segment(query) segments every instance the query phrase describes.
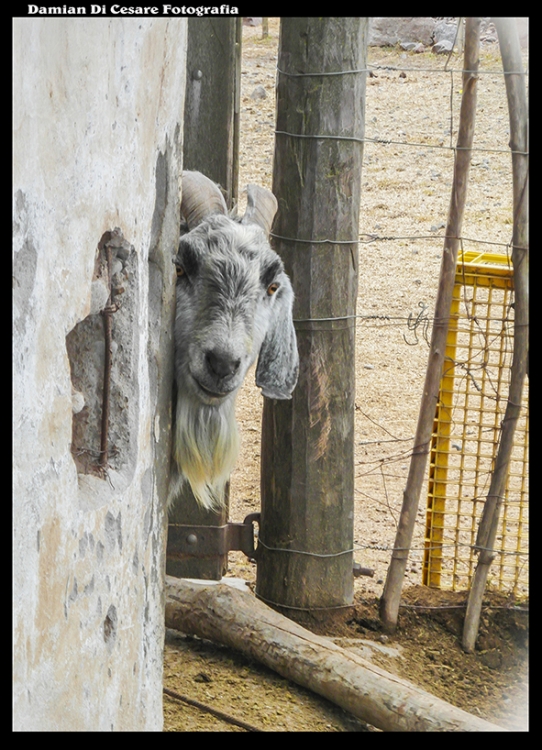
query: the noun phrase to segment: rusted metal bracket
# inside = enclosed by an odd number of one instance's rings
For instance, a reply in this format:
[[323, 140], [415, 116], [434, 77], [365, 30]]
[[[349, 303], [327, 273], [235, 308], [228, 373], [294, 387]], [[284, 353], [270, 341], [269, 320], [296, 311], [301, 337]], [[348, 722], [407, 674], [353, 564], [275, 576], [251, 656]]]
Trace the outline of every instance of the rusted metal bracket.
[[240, 550], [251, 559], [255, 556], [254, 535], [254, 522], [259, 524], [260, 518], [260, 513], [252, 513], [245, 518], [243, 523], [230, 523], [220, 526], [210, 526], [183, 524], [169, 524], [168, 529], [167, 556], [171, 559], [181, 559], [187, 557], [206, 557], [223, 556], [232, 550]]

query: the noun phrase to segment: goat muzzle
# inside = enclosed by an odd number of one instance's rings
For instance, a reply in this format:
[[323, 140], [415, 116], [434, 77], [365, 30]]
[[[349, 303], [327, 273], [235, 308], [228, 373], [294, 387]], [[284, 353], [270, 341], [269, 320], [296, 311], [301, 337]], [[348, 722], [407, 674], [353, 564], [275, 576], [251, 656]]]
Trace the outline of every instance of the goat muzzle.
[[217, 350], [213, 350], [206, 353], [205, 358], [206, 366], [213, 377], [224, 378], [232, 377], [238, 370], [241, 363], [241, 360], [232, 356], [228, 353]]

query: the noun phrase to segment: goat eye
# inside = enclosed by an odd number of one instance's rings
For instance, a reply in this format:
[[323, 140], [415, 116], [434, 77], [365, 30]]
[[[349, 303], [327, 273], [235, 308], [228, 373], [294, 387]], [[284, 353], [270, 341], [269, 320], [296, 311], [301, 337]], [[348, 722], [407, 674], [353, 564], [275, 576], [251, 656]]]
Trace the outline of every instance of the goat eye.
[[269, 296], [273, 296], [279, 288], [280, 284], [276, 282], [270, 285], [267, 289], [267, 295]]

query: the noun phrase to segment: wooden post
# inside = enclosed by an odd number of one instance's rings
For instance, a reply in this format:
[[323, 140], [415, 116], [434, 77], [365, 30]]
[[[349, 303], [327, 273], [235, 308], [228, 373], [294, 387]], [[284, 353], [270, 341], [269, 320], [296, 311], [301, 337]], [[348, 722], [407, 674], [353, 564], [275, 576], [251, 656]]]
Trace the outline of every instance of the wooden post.
[[168, 543], [166, 555], [166, 573], [177, 578], [198, 578], [210, 580], [220, 580], [227, 569], [227, 555], [210, 554], [206, 557], [195, 557], [188, 555], [181, 555], [175, 550], [173, 542], [174, 537], [173, 532], [178, 525], [211, 526], [222, 526], [228, 522], [229, 502], [229, 492], [226, 490], [226, 504], [223, 510], [218, 512], [205, 510], [198, 504], [188, 484], [185, 484], [169, 515], [168, 524]]
[[468, 18], [466, 22], [464, 67], [466, 71], [463, 75], [463, 90], [454, 171], [454, 179], [444, 246], [429, 357], [414, 445], [393, 552], [380, 605], [380, 616], [387, 632], [394, 632], [397, 622], [403, 580], [414, 529], [420, 494], [424, 479], [444, 360], [462, 224], [466, 199], [475, 119], [477, 71], [479, 64], [479, 42], [480, 18]]
[[265, 400], [263, 410], [261, 489], [262, 497], [261, 530], [258, 548], [257, 595], [265, 601], [287, 608], [332, 608], [351, 604], [353, 596], [353, 460], [355, 380], [354, 363], [356, 299], [357, 295], [359, 212], [364, 125], [367, 30], [367, 18], [284, 18], [281, 22], [277, 93], [277, 117], [273, 188], [280, 207], [272, 237], [273, 245], [284, 261], [296, 294], [294, 312], [300, 357], [300, 377], [291, 401]]
[[[228, 209], [237, 201], [238, 188], [239, 108], [242, 18], [235, 19], [202, 17], [188, 20], [187, 78], [184, 123], [183, 168], [201, 171], [223, 188]], [[227, 567], [227, 556], [211, 555], [207, 558], [180, 556], [171, 549], [171, 537], [167, 550], [166, 572], [172, 576], [220, 580]], [[198, 505], [188, 484], [185, 484], [169, 517], [169, 527], [182, 524], [221, 526], [228, 522], [228, 502], [221, 512], [205, 511]]]
[[478, 532], [476, 545], [479, 550], [479, 559], [470, 589], [464, 627], [462, 646], [466, 652], [473, 652], [476, 641], [484, 591], [490, 566], [495, 556], [493, 550], [512, 452], [514, 434], [521, 409], [524, 380], [528, 369], [529, 307], [528, 292], [529, 277], [528, 180], [529, 169], [528, 150], [528, 109], [521, 52], [515, 18], [493, 18], [500, 42], [508, 101], [511, 139], [513, 183], [513, 245], [512, 258], [514, 269], [514, 348], [508, 400], [502, 425], [501, 435], [490, 486]]
[[242, 18], [238, 18], [235, 23], [235, 42], [234, 53], [235, 51], [234, 82], [234, 97], [232, 159], [232, 175], [231, 202], [227, 206], [231, 209], [237, 206], [239, 201], [239, 157], [240, 135], [241, 88], [242, 54], [242, 33], [243, 29]]
[[183, 169], [199, 170], [223, 188], [227, 204], [230, 209], [237, 192], [237, 185], [234, 181], [234, 166], [239, 155], [234, 152], [234, 144], [239, 142], [234, 128], [239, 119], [235, 117], [236, 90], [240, 79], [240, 30], [243, 19], [201, 17], [188, 19], [187, 70], [187, 79], [184, 122]]

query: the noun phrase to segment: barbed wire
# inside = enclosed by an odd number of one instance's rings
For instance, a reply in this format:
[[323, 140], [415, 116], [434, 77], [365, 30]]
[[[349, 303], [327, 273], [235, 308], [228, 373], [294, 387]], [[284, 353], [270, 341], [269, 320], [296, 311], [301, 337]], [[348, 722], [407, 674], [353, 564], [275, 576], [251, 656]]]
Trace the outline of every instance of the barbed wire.
[[275, 135], [287, 136], [292, 138], [354, 142], [359, 144], [372, 143], [383, 145], [394, 145], [421, 148], [441, 149], [455, 152], [464, 150], [472, 152], [514, 154], [529, 156], [529, 152], [515, 150], [508, 148], [490, 148], [474, 144], [468, 147], [464, 147], [451, 144], [450, 145], [403, 141], [382, 137], [362, 137], [327, 134], [310, 134], [296, 133], [280, 130], [275, 130]]
[[[390, 138], [378, 137], [373, 138], [365, 136], [363, 139], [348, 139], [366, 143], [375, 143], [383, 145], [394, 145], [421, 148], [441, 149], [451, 151], [466, 151], [488, 153], [492, 153], [515, 154], [529, 156], [529, 152], [515, 150], [508, 148], [489, 148], [482, 146], [478, 146], [474, 144], [470, 147], [463, 147], [455, 145], [451, 145], [437, 144], [395, 140]], [[324, 138], [329, 136], [312, 136], [318, 138]], [[283, 131], [274, 131], [277, 132], [287, 134]], [[310, 137], [308, 136], [295, 136], [298, 137]], [[289, 133], [286, 135], [295, 135]]]
[[510, 253], [513, 248], [524, 250], [530, 249], [513, 244], [511, 239], [509, 242], [484, 240], [482, 239], [462, 236], [458, 237], [450, 235], [437, 234], [419, 235], [421, 234], [407, 235], [383, 235], [372, 233], [361, 233], [357, 239], [348, 240], [328, 239], [313, 239], [289, 237], [270, 232], [272, 238], [288, 242], [312, 245], [327, 244], [350, 247], [355, 244], [370, 244], [381, 241], [406, 241], [429, 240], [434, 242], [436, 240], [456, 241], [463, 243], [482, 244], [506, 248], [507, 252], [503, 253], [507, 256], [510, 268], [512, 268], [512, 262]]
[[461, 243], [484, 244], [486, 245], [503, 247], [507, 249], [506, 255], [509, 263], [509, 267], [512, 268], [512, 262], [510, 252], [513, 247], [524, 250], [529, 249], [512, 244], [512, 239], [508, 242], [483, 240], [478, 238], [474, 238], [462, 236], [458, 237], [450, 235], [435, 234], [427, 235], [382, 235], [370, 233], [360, 233], [359, 244], [369, 244], [380, 241], [402, 241], [429, 240], [433, 241], [438, 240], [450, 240], [457, 241]]
[[[435, 544], [425, 544], [421, 546], [414, 545], [410, 547], [406, 547], [402, 548], [391, 545], [378, 545], [370, 544], [364, 545], [355, 543], [351, 551], [369, 550], [391, 552], [406, 552], [410, 553], [415, 552], [439, 551], [446, 548], [462, 548], [477, 551], [488, 551], [494, 554], [516, 556], [514, 557], [522, 556], [529, 557], [531, 553], [527, 550], [504, 550], [500, 549], [483, 547], [479, 545], [463, 543], [455, 541], [453, 542], [443, 542]], [[289, 550], [279, 550], [283, 552]]]
[[336, 71], [321, 71], [297, 73], [285, 71], [277, 67], [277, 73], [291, 78], [322, 77], [340, 76], [363, 73], [370, 73], [376, 70], [381, 70], [399, 72], [413, 72], [436, 73], [479, 75], [492, 75], [499, 77], [506, 75], [523, 75], [527, 77], [529, 75], [528, 71], [479, 70], [473, 70], [462, 68], [434, 68], [384, 65], [376, 63], [368, 63], [365, 68]]
[[492, 553], [503, 555], [522, 556], [529, 556], [529, 550], [505, 550], [485, 547], [475, 544], [462, 543], [457, 541], [449, 542], [441, 542], [430, 544], [424, 543], [424, 546], [396, 547], [392, 545], [370, 544], [365, 545], [355, 542], [350, 548], [333, 553], [322, 553], [292, 548], [284, 548], [267, 545], [259, 535], [258, 540], [258, 545], [269, 551], [288, 554], [305, 556], [313, 558], [322, 559], [335, 558], [361, 550], [369, 550], [395, 552], [426, 552], [432, 550], [440, 550], [444, 548], [455, 548], [459, 547], [471, 549], [477, 551], [488, 551]]
[[500, 77], [508, 75], [520, 75], [529, 76], [528, 70], [524, 71], [518, 71], [488, 70], [481, 69], [477, 70], [473, 70], [461, 68], [416, 67], [400, 66], [385, 65], [374, 63], [368, 63], [368, 71], [371, 72], [375, 70], [382, 70], [398, 72], [413, 72], [458, 74], [493, 75], [496, 77]]

